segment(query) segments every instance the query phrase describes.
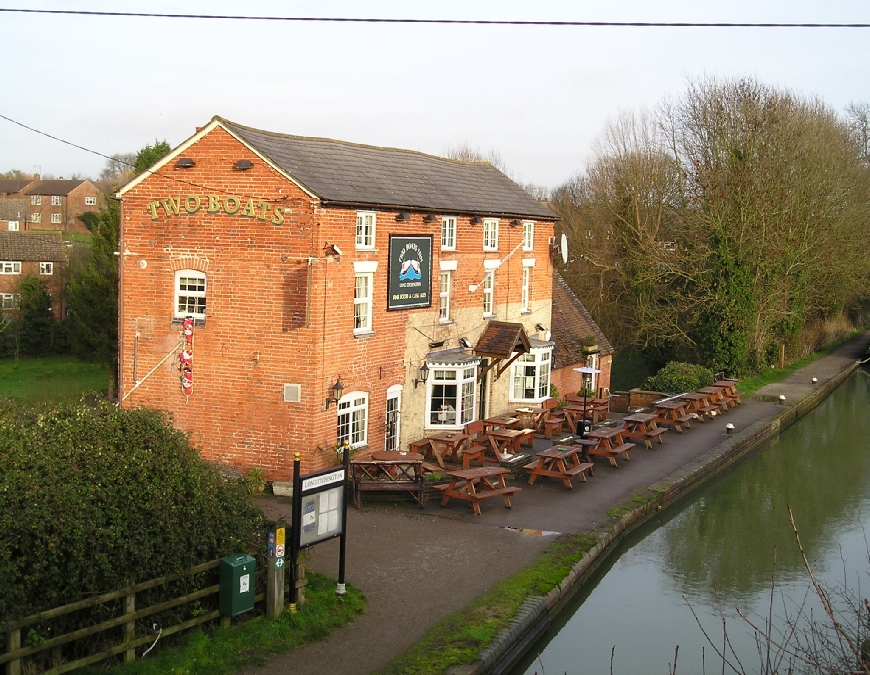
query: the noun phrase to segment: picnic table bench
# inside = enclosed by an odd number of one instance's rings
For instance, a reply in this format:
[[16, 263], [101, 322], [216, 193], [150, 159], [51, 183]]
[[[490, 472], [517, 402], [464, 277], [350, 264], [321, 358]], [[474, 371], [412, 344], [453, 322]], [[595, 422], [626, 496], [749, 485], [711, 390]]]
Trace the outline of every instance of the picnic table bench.
[[682, 426], [689, 428], [694, 415], [687, 413], [685, 402], [678, 400], [672, 399], [670, 400], [660, 401], [654, 404], [656, 409], [656, 424], [672, 426], [680, 433], [682, 433]]
[[519, 487], [507, 486], [505, 482], [505, 476], [511, 473], [509, 469], [495, 466], [484, 466], [445, 472], [450, 478], [450, 483], [434, 486], [443, 493], [441, 507], [446, 506], [450, 499], [454, 498], [471, 502], [476, 515], [481, 516], [480, 502], [485, 499], [498, 496], [502, 496], [506, 508], [512, 508], [510, 500], [511, 495], [521, 491]]
[[599, 441], [594, 447], [590, 447], [588, 451], [590, 455], [598, 455], [607, 457], [612, 466], [617, 467], [616, 458], [621, 457], [627, 461], [631, 461], [627, 451], [634, 449], [635, 443], [624, 442], [622, 425], [617, 427], [602, 428], [594, 430], [586, 434], [586, 438]]
[[623, 431], [623, 436], [625, 437], [643, 440], [647, 448], [652, 449], [652, 442], [653, 438], [663, 445], [662, 435], [667, 431], [667, 427], [658, 427], [656, 424], [657, 416], [653, 413], [634, 413], [624, 417], [623, 420], [626, 424], [626, 428]]
[[391, 451], [373, 453], [369, 459], [353, 460], [350, 464], [353, 500], [356, 508], [360, 509], [361, 491], [379, 491], [383, 492], [404, 491], [409, 493], [423, 509], [425, 496], [422, 466], [423, 455], [412, 452], [406, 453]]
[[538, 459], [524, 466], [530, 475], [528, 483], [533, 485], [539, 475], [560, 478], [568, 489], [573, 489], [572, 479], [579, 476], [582, 481], [586, 481], [585, 473], [592, 471], [594, 465], [590, 462], [581, 461], [577, 456], [583, 451], [583, 447], [579, 445], [558, 445], [536, 453]]

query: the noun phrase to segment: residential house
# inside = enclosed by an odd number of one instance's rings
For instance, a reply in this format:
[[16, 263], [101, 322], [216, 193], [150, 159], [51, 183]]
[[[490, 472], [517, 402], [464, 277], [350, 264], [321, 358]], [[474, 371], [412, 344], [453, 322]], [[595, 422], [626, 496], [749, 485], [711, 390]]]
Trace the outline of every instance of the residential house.
[[64, 312], [62, 292], [66, 273], [66, 257], [63, 242], [59, 234], [6, 231], [0, 229], [0, 307], [5, 313], [16, 310], [18, 305], [18, 288], [22, 279], [29, 276], [38, 277], [46, 281], [47, 290], [52, 297], [52, 310], [57, 320], [62, 319]]
[[96, 185], [87, 180], [39, 180], [25, 189], [22, 194], [30, 200], [29, 218], [22, 225], [22, 230], [31, 231], [61, 231], [69, 233], [88, 233], [87, 228], [79, 216], [86, 212], [97, 212], [102, 205], [105, 196]]
[[240, 467], [262, 467], [270, 479], [289, 479], [295, 452], [301, 453], [304, 472], [335, 464], [337, 447], [346, 439], [357, 452], [407, 448], [410, 442], [437, 432], [462, 429], [466, 423], [548, 399], [552, 344], [534, 326], [551, 324], [553, 213], [490, 164], [461, 162], [410, 151], [261, 131], [216, 117], [151, 168], [118, 191], [122, 204], [120, 254], [119, 395], [123, 407], [148, 406], [171, 411], [175, 425], [189, 433], [206, 458]]

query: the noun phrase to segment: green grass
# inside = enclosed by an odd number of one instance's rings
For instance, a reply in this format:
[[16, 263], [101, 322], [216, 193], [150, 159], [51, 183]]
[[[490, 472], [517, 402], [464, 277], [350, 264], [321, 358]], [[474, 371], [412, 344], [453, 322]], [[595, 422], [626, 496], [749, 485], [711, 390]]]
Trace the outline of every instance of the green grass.
[[[111, 669], [114, 675], [227, 675], [252, 665], [265, 665], [271, 656], [289, 651], [306, 643], [323, 639], [333, 631], [350, 622], [365, 609], [366, 598], [359, 590], [347, 584], [345, 596], [336, 596], [335, 581], [324, 575], [308, 571], [307, 601], [294, 615], [287, 612], [279, 619], [271, 620], [261, 617], [232, 625], [229, 629], [195, 630], [186, 635], [182, 646], [160, 650], [156, 649], [146, 658]], [[75, 671], [81, 675], [103, 675], [105, 670], [96, 666]]]
[[80, 362], [71, 357], [58, 357], [19, 359], [17, 366], [13, 359], [0, 360], [0, 396], [11, 396], [31, 402], [57, 401], [72, 399], [76, 400], [85, 394], [94, 393], [105, 395], [108, 389], [108, 367]]
[[544, 595], [564, 580], [573, 565], [595, 544], [596, 540], [588, 535], [564, 535], [547, 547], [534, 565], [515, 574], [476, 600], [468, 607], [441, 622], [428, 632], [424, 639], [405, 654], [377, 673], [381, 675], [439, 675], [451, 666], [473, 663], [480, 651], [489, 646], [499, 630], [508, 626], [509, 620], [515, 616], [519, 607], [529, 596]]

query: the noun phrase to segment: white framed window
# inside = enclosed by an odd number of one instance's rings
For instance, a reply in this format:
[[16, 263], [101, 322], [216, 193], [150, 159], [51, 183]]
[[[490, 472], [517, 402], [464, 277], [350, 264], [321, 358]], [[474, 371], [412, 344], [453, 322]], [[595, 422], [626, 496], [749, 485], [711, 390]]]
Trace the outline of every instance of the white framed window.
[[8, 221], [8, 231], [15, 231], [15, 232], [19, 231], [19, 221]]
[[387, 393], [385, 417], [385, 442], [384, 449], [387, 451], [393, 451], [400, 450], [401, 402], [402, 385], [394, 385], [388, 388]]
[[355, 334], [372, 332], [372, 306], [373, 290], [372, 292], [374, 273], [359, 273], [355, 275], [354, 298], [354, 332]]
[[186, 269], [175, 271], [175, 317], [182, 317], [191, 316], [195, 318], [204, 318], [206, 313], [207, 279], [205, 274], [197, 270]]
[[494, 270], [488, 270], [485, 275], [482, 286], [483, 296], [483, 313], [484, 317], [490, 317], [494, 315]]
[[21, 261], [0, 261], [0, 274], [21, 274]]
[[39, 262], [39, 275], [53, 275], [53, 262]]
[[62, 197], [60, 196], [52, 196], [51, 199], [51, 205], [54, 206], [61, 206], [62, 204]]
[[522, 274], [521, 297], [521, 311], [526, 312], [530, 311], [530, 289], [531, 267], [522, 267]]
[[7, 309], [5, 310], [17, 309], [18, 305], [18, 295], [10, 293], [0, 293], [0, 309]]
[[41, 205], [41, 195], [32, 195], [31, 198], [31, 205], [35, 205], [37, 206]]
[[62, 223], [62, 214], [58, 213], [52, 213], [51, 216], [51, 223], [54, 224], [58, 224]]
[[448, 217], [446, 216], [442, 218], [441, 250], [455, 250], [456, 244], [456, 231], [457, 221], [456, 217]]
[[512, 366], [512, 383], [510, 400], [516, 402], [540, 402], [549, 397], [550, 387], [551, 348], [544, 349], [534, 349], [529, 353], [523, 355], [516, 360]]
[[342, 396], [337, 405], [338, 412], [337, 423], [337, 444], [341, 445], [346, 439], [352, 448], [363, 446], [367, 444], [368, 403], [369, 393], [356, 391]]
[[439, 312], [439, 321], [448, 323], [451, 319], [450, 314], [450, 302], [452, 283], [452, 271], [448, 270], [442, 270], [440, 274]]
[[94, 196], [86, 196], [85, 198], [85, 202], [84, 202], [86, 206], [93, 206], [97, 204], [97, 198]]
[[494, 251], [498, 250], [498, 233], [499, 219], [484, 219], [483, 226], [483, 251]]
[[529, 251], [534, 249], [534, 221], [523, 221], [523, 250]]
[[33, 212], [31, 215], [31, 222], [34, 223], [40, 223], [41, 221], [41, 213], [39, 212]]
[[376, 213], [372, 212], [358, 212], [356, 219], [356, 249], [373, 249], [375, 240]]
[[477, 370], [477, 365], [464, 365], [453, 368], [441, 367], [433, 368], [427, 383], [428, 394], [427, 399], [427, 427], [445, 427], [460, 428], [475, 419], [475, 386]]

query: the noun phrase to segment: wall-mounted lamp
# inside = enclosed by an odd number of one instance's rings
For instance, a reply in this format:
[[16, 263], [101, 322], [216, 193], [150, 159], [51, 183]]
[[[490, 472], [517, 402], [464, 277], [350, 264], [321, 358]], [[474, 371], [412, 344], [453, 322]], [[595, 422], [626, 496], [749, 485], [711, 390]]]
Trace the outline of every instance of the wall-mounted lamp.
[[395, 220], [398, 222], [405, 222], [410, 221], [411, 218], [409, 213], [406, 211], [402, 211], [397, 215]]
[[419, 369], [419, 377], [414, 379], [414, 386], [416, 390], [418, 384], [422, 383], [425, 384], [428, 379], [429, 373], [429, 369], [428, 365], [425, 361]]
[[535, 326], [536, 330], [540, 332], [546, 332], [547, 328], [540, 323], [537, 323]]
[[342, 254], [342, 250], [338, 246], [327, 241], [325, 244], [324, 249], [325, 255], [330, 256], [334, 256], [339, 258]]
[[480, 216], [474, 215], [471, 219], [470, 223], [473, 225], [478, 225], [482, 224], [483, 220]]
[[191, 158], [186, 157], [182, 157], [177, 160], [175, 167], [178, 168], [190, 168], [195, 166], [195, 161]]
[[331, 403], [337, 404], [342, 396], [343, 388], [344, 388], [340, 380], [340, 376], [339, 375], [336, 381], [329, 390], [328, 396], [325, 403], [325, 409], [329, 409]]
[[513, 227], [520, 227], [522, 223], [519, 219], [514, 219], [510, 221], [510, 226]]
[[463, 349], [467, 349], [471, 348], [471, 344], [469, 340], [467, 338], [463, 337], [458, 340], [458, 343]]
[[434, 349], [442, 347], [445, 344], [446, 340], [442, 340], [438, 341], [430, 341], [428, 344], [430, 349]]
[[423, 222], [426, 223], [436, 223], [438, 220], [437, 216], [431, 213], [429, 213], [424, 217]]
[[254, 166], [252, 160], [243, 159], [237, 161], [234, 166], [235, 170], [243, 171], [251, 169]]

